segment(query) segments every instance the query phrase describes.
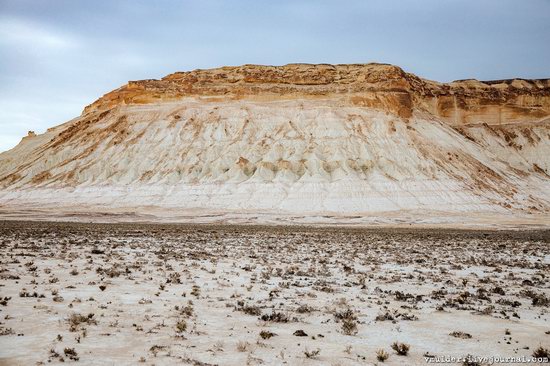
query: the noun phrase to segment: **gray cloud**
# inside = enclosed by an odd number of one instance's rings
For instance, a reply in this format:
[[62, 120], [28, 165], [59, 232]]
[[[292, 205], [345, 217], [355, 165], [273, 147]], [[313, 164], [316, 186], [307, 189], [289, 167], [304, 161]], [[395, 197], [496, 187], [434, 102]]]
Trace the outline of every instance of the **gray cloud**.
[[295, 62], [328, 63], [384, 62], [396, 64], [423, 77], [443, 81], [473, 77], [484, 80], [515, 77], [534, 78], [549, 77], [550, 41], [550, 0], [463, 0], [400, 0], [332, 0], [281, 0], [277, 1], [257, 0], [146, 1], [132, 0], [75, 1], [71, 0], [0, 0], [0, 151], [13, 147], [28, 130], [39, 132], [77, 116], [85, 105], [129, 80], [161, 77], [174, 71], [249, 63], [280, 64]]

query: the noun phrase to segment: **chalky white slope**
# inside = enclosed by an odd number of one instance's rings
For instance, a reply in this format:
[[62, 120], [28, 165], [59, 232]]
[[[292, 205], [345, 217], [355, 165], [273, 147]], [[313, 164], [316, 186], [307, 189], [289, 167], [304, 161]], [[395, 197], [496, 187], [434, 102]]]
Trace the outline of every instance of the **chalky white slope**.
[[188, 94], [136, 103], [126, 101], [86, 110], [82, 116], [39, 135], [25, 137], [17, 147], [0, 155], [0, 204], [5, 210], [77, 210], [81, 212], [163, 212], [175, 215], [241, 213], [253, 220], [260, 214], [303, 217], [314, 215], [330, 217], [411, 212], [529, 214], [545, 214], [550, 210], [550, 180], [547, 174], [550, 168], [550, 125], [546, 117], [489, 125], [481, 119], [475, 123], [452, 123], [415, 101], [409, 114], [397, 113], [390, 107], [349, 102], [339, 93], [310, 96], [303, 92], [283, 97], [259, 94], [235, 98]]

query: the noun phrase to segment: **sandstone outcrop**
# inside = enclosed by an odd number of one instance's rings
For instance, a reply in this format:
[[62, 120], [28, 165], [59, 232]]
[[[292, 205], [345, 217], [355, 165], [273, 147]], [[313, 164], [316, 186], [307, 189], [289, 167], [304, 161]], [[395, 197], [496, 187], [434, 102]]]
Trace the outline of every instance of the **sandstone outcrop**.
[[412, 115], [413, 110], [425, 110], [451, 123], [459, 125], [480, 122], [491, 124], [534, 121], [550, 115], [550, 79], [536, 80], [525, 80], [521, 79], [489, 81], [463, 80], [446, 84], [425, 80], [404, 71], [397, 66], [380, 64], [354, 65], [322, 65], [292, 64], [280, 67], [251, 65], [174, 73], [160, 80], [131, 81], [125, 86], [107, 94], [86, 108], [85, 112], [109, 109], [120, 104], [140, 104], [178, 99], [187, 96], [215, 96], [235, 100], [243, 99], [262, 100], [306, 98], [335, 98], [345, 104], [382, 109], [406, 118]]

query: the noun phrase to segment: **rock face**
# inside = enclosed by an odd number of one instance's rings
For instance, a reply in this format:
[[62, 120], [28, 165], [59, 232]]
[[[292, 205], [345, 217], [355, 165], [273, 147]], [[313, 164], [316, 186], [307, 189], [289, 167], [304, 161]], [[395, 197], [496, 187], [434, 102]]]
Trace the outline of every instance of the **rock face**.
[[494, 212], [512, 215], [550, 213], [550, 80], [506, 80], [486, 82], [467, 80], [444, 84], [422, 79], [391, 65], [316, 65], [293, 64], [280, 67], [251, 65], [174, 73], [160, 80], [133, 81], [107, 94], [85, 108], [82, 115], [41, 135], [28, 134], [17, 147], [0, 155], [0, 204], [7, 207], [49, 208], [75, 208], [106, 211], [117, 209], [145, 212], [149, 209], [161, 208], [182, 214], [193, 212], [241, 212], [253, 217], [258, 212], [276, 215], [356, 215], [391, 212]]

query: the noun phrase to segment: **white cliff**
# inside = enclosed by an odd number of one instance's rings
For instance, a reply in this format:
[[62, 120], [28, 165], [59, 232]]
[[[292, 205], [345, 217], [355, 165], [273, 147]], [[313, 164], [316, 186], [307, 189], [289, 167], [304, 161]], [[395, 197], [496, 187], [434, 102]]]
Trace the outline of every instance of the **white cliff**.
[[469, 81], [441, 84], [425, 81], [390, 65], [290, 65], [283, 67], [248, 66], [173, 74], [159, 81], [132, 82], [89, 105], [81, 116], [40, 135], [29, 135], [15, 148], [0, 155], [0, 212], [26, 210], [96, 212], [130, 212], [178, 217], [231, 213], [253, 221], [261, 215], [298, 218], [306, 223], [308, 216], [331, 218], [344, 217], [381, 216], [410, 212], [440, 216], [460, 214], [537, 215], [545, 218], [550, 211], [550, 89], [548, 81], [507, 81], [488, 83]]

